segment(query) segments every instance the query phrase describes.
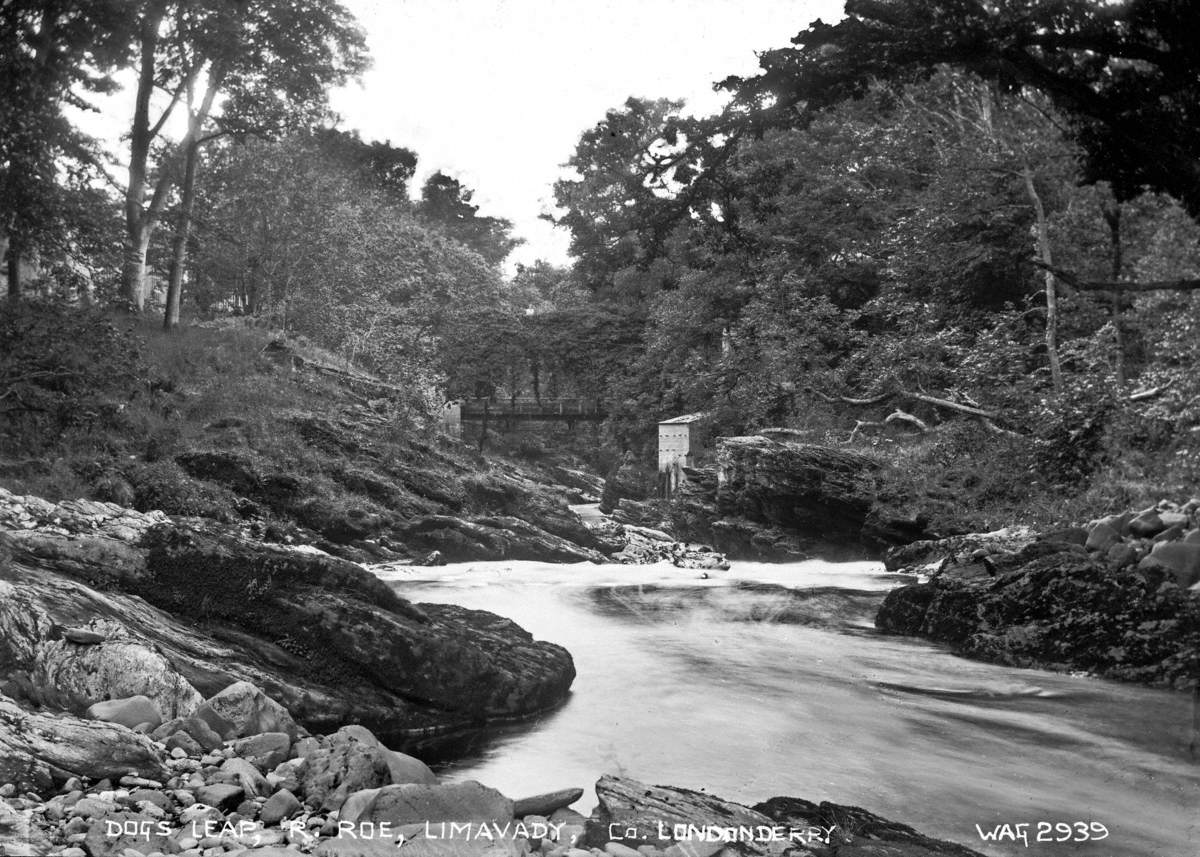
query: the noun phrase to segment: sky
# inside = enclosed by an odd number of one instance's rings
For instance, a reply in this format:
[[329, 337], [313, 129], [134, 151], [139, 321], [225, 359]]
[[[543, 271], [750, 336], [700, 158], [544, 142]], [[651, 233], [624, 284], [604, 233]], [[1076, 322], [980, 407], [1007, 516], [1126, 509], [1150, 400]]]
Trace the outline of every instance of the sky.
[[552, 205], [552, 186], [582, 133], [631, 96], [683, 98], [693, 112], [705, 114], [718, 111], [725, 97], [712, 91], [712, 83], [731, 74], [751, 74], [758, 68], [755, 52], [785, 45], [813, 19], [839, 20], [843, 0], [343, 0], [365, 29], [374, 65], [359, 82], [335, 91], [330, 98], [345, 127], [359, 130], [365, 139], [388, 140], [419, 155], [417, 186], [434, 170], [443, 170], [474, 190], [481, 214], [508, 218], [527, 243], [513, 252], [509, 265], [540, 260], [566, 264], [569, 236], [538, 217]]

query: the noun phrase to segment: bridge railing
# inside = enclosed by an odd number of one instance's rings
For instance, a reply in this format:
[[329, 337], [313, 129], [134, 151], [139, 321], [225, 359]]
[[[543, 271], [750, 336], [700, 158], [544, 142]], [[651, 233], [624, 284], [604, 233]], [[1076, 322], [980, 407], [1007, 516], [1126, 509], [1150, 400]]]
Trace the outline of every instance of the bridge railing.
[[515, 400], [509, 398], [492, 400], [486, 399], [462, 399], [462, 414], [471, 416], [482, 415], [485, 411], [498, 417], [506, 414], [519, 415], [600, 415], [603, 411], [600, 403], [594, 399], [578, 398], [544, 398], [540, 400], [530, 397], [520, 397]]

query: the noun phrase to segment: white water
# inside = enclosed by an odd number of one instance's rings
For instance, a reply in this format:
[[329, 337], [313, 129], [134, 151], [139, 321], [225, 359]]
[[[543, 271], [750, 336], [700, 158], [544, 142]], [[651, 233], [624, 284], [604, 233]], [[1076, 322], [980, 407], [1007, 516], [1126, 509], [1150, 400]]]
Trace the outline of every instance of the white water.
[[[652, 783], [690, 787], [751, 804], [779, 794], [851, 804], [989, 854], [1082, 855], [1097, 857], [1195, 857], [1200, 854], [1200, 765], [1189, 758], [1186, 746], [1191, 715], [1189, 696], [1099, 680], [973, 663], [922, 641], [877, 635], [871, 621], [884, 592], [904, 580], [870, 563], [739, 564], [710, 578], [668, 566], [558, 565], [522, 562], [488, 562], [426, 568], [376, 570], [410, 600], [450, 603], [496, 612], [572, 652], [578, 673], [568, 703], [539, 720], [493, 731], [457, 748], [460, 756], [442, 771], [450, 779], [477, 779], [515, 797], [573, 786], [590, 786], [603, 773], [619, 773]], [[1043, 822], [1102, 822], [1112, 833], [1102, 842], [995, 846], [982, 843], [975, 826]], [[591, 793], [577, 807], [586, 813], [595, 802]]]

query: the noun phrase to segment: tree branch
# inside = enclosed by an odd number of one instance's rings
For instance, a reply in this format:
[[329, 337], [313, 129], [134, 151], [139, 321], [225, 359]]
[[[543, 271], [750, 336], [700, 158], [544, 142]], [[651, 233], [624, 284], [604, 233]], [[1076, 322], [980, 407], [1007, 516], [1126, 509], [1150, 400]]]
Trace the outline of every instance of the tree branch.
[[1181, 291], [1200, 290], [1200, 278], [1184, 278], [1173, 280], [1134, 282], [1116, 282], [1082, 281], [1075, 274], [1044, 263], [1035, 259], [1032, 264], [1053, 274], [1061, 280], [1079, 291], [1111, 291], [1146, 292], [1164, 290], [1177, 290]]
[[809, 386], [808, 390], [819, 398], [830, 403], [843, 403], [858, 406], [868, 406], [881, 403], [897, 394], [893, 392], [885, 392], [871, 397], [863, 398], [858, 398], [843, 396], [836, 396], [828, 394]]
[[885, 418], [883, 422], [885, 425], [897, 422], [906, 422], [913, 426], [921, 432], [927, 432], [930, 428], [928, 424], [914, 415], [898, 409]]
[[1148, 400], [1157, 397], [1167, 390], [1171, 385], [1170, 380], [1166, 383], [1155, 387], [1142, 390], [1131, 393], [1126, 399], [1130, 402], [1136, 402]]

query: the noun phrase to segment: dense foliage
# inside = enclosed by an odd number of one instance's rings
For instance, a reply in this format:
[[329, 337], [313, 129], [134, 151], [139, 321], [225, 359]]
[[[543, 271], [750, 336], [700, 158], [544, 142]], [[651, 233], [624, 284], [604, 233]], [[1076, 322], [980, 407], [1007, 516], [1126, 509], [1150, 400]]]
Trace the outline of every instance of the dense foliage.
[[[556, 222], [571, 233], [574, 267], [526, 266], [506, 280], [500, 266], [519, 242], [507, 220], [483, 215], [458, 179], [439, 171], [415, 188], [416, 156], [406, 148], [330, 127], [326, 91], [365, 67], [364, 38], [342, 4], [276, 1], [92, 3], [6, 4], [6, 69], [33, 72], [6, 76], [0, 164], [9, 262], [41, 256], [41, 270], [62, 281], [61, 292], [136, 301], [143, 262], [152, 282], [167, 282], [167, 317], [238, 315], [303, 336], [413, 392], [415, 407], [431, 409], [450, 396], [578, 396], [604, 400], [607, 453], [652, 462], [656, 420], [703, 410], [722, 434], [788, 425], [821, 440], [887, 446], [941, 483], [1015, 501], [1032, 486], [1077, 488], [1105, 476], [1127, 494], [1131, 485], [1187, 486], [1200, 474], [1200, 385], [1196, 377], [1200, 235], [1197, 225], [1195, 10], [1183, 3], [983, 0], [850, 2], [843, 22], [811, 25], [786, 49], [763, 53], [761, 75], [725, 81], [733, 104], [719, 116], [695, 117], [676, 100], [632, 98], [584, 131], [555, 191]], [[172, 98], [138, 102], [130, 129], [129, 182], [118, 200], [98, 182], [96, 156], [61, 106], [104, 90], [123, 68]], [[188, 131], [177, 141], [164, 136], [171, 109], [184, 112]], [[976, 462], [1002, 460], [1007, 480], [978, 478]]]

